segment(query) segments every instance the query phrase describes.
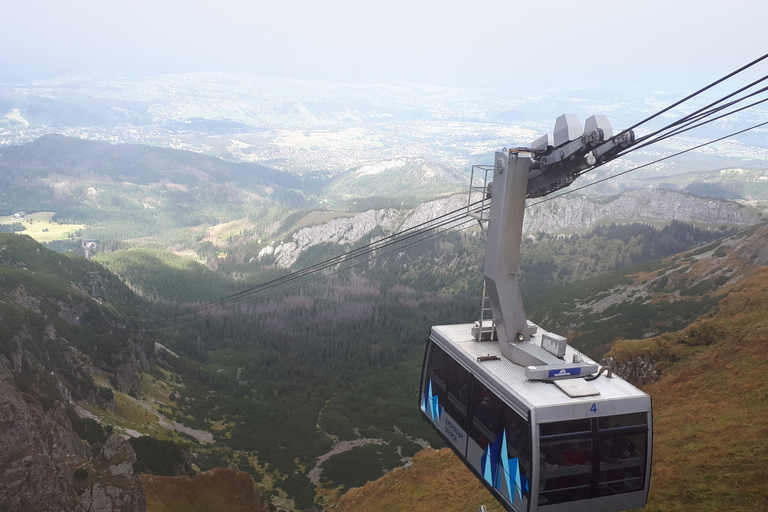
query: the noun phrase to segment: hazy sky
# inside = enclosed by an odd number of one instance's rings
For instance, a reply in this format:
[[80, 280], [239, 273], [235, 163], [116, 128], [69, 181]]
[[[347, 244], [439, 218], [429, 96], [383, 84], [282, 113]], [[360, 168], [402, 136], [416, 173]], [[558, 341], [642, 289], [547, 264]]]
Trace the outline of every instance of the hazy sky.
[[697, 84], [719, 77], [768, 51], [768, 0], [641, 0], [617, 2], [482, 0], [322, 0], [196, 0], [0, 0], [0, 83], [73, 74], [130, 75], [198, 71], [229, 71], [339, 80], [406, 80], [450, 85], [479, 83], [514, 84], [520, 79], [555, 84], [575, 82], [583, 85], [646, 79], [650, 82], [687, 81]]

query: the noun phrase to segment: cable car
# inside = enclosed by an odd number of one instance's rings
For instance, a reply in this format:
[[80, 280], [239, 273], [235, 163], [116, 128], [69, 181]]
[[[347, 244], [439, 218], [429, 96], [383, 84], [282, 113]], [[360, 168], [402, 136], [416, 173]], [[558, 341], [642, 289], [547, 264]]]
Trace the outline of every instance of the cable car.
[[[473, 188], [484, 204], [473, 210], [481, 222], [488, 221], [483, 300], [479, 322], [469, 324], [433, 326], [426, 346], [420, 390], [421, 414], [509, 512], [573, 512], [577, 511], [612, 512], [640, 508], [646, 504], [650, 482], [652, 443], [651, 397], [568, 345], [566, 338], [545, 330], [526, 319], [517, 281], [525, 198], [543, 196], [571, 183], [575, 177], [624, 141], [634, 139], [625, 133], [604, 142], [613, 132], [603, 115], [586, 122], [587, 137], [574, 116], [561, 116], [556, 123], [555, 134], [524, 148], [496, 153], [494, 166], [476, 166], [486, 171], [482, 186]], [[540, 161], [547, 153], [560, 155], [545, 167]], [[492, 319], [484, 319], [487, 310], [493, 313]]]
[[[509, 511], [589, 511], [602, 512], [635, 509], [645, 506], [649, 489], [652, 439], [651, 401], [649, 396], [617, 376], [600, 376], [588, 382], [589, 390], [558, 387], [573, 380], [540, 381], [527, 379], [524, 368], [504, 358], [495, 341], [477, 341], [471, 331], [474, 324], [433, 326], [426, 349], [420, 397], [422, 414], [453, 450]], [[569, 346], [564, 356], [571, 359], [581, 355]], [[545, 333], [538, 328], [535, 337], [542, 338]], [[589, 508], [585, 508], [583, 500], [589, 500]]]

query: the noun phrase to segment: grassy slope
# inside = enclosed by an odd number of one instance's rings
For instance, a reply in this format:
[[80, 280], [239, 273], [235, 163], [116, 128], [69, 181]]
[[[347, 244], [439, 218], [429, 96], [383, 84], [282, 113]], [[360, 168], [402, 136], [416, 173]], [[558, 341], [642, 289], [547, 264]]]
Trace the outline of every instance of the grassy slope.
[[596, 359], [601, 359], [613, 342], [619, 339], [643, 337], [682, 329], [701, 315], [710, 312], [737, 281], [754, 273], [758, 266], [768, 264], [768, 252], [765, 248], [768, 237], [768, 224], [761, 224], [746, 229], [734, 235], [676, 255], [614, 272], [609, 272], [559, 287], [552, 288], [526, 300], [526, 310], [530, 318], [547, 329], [567, 335], [571, 344]]
[[95, 260], [117, 275], [141, 295], [147, 298], [163, 301], [190, 302], [212, 301], [236, 292], [233, 282], [196, 261], [171, 254], [161, 250], [139, 247], [135, 247], [127, 250], [96, 254]]
[[660, 381], [645, 388], [654, 400], [655, 428], [654, 466], [650, 500], [647, 509], [652, 511], [673, 510], [689, 511], [716, 510], [765, 510], [768, 505], [768, 364], [768, 267], [762, 267], [755, 276], [739, 284], [719, 305], [714, 314], [699, 320], [684, 330], [649, 340], [635, 340], [617, 344], [608, 355], [626, 360], [651, 352], [664, 353], [671, 366]]
[[492, 496], [448, 448], [437, 451], [427, 449], [420, 452], [414, 457], [414, 464], [407, 468], [397, 468], [383, 477], [360, 488], [354, 489], [345, 494], [337, 505], [328, 509], [336, 512], [371, 511], [404, 512], [432, 511], [451, 512], [465, 512], [478, 510], [481, 504], [485, 504], [490, 512], [499, 512], [503, 510]]
[[54, 240], [66, 239], [71, 235], [87, 226], [83, 225], [73, 224], [60, 224], [53, 221], [54, 212], [37, 212], [32, 213], [21, 219], [15, 219], [11, 216], [0, 218], [0, 224], [9, 224], [20, 223], [26, 228], [22, 233], [31, 237], [37, 241], [42, 243]]
[[254, 489], [253, 481], [248, 474], [234, 469], [218, 468], [191, 476], [166, 477], [162, 476], [140, 475], [147, 498], [147, 512], [266, 512], [269, 508], [263, 496]]

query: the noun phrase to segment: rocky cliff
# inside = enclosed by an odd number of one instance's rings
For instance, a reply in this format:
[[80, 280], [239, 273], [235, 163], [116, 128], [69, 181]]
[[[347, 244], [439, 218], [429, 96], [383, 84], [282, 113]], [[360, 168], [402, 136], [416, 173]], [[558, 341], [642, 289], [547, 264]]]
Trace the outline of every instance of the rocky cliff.
[[[566, 196], [550, 200], [532, 199], [528, 204], [524, 225], [524, 232], [543, 232], [552, 234], [565, 231], [589, 229], [601, 221], [664, 222], [675, 220], [683, 222], [719, 225], [752, 225], [762, 220], [762, 213], [734, 202], [694, 196], [666, 190], [632, 190], [611, 198], [594, 198], [575, 196]], [[260, 252], [259, 257], [274, 256], [276, 264], [285, 267], [291, 266], [303, 252], [314, 246], [327, 243], [349, 246], [369, 236], [379, 227], [386, 234], [404, 231], [466, 206], [467, 195], [460, 194], [422, 204], [413, 210], [400, 210], [392, 209], [370, 210], [351, 217], [337, 218], [326, 223], [300, 229], [292, 234], [290, 240], [268, 246]]]
[[47, 408], [27, 393], [19, 391], [14, 382], [22, 377], [15, 376], [7, 359], [0, 355], [0, 471], [0, 511], [73, 511], [125, 512], [145, 510], [146, 502], [140, 482], [133, 472], [133, 464], [136, 460], [135, 453], [124, 437], [113, 435], [104, 443], [88, 443], [76, 433], [62, 401], [56, 400]]
[[526, 214], [524, 230], [528, 232], [541, 231], [551, 233], [568, 230], [588, 229], [603, 220], [642, 222], [668, 222], [672, 220], [689, 223], [741, 225], [750, 225], [762, 221], [760, 213], [731, 201], [694, 196], [667, 190], [647, 189], [645, 190], [631, 190], [609, 200], [599, 201], [587, 197], [569, 196], [548, 201], [532, 200]]
[[[45, 249], [24, 235], [0, 234], [0, 397], [0, 511], [97, 511], [108, 512], [144, 510], [145, 500], [140, 480], [132, 473], [136, 455], [124, 436], [112, 435], [112, 427], [104, 428], [85, 413], [84, 406], [112, 406], [113, 390], [105, 386], [108, 380], [116, 390], [136, 389], [136, 372], [148, 370], [154, 358], [154, 344], [112, 328], [114, 321], [107, 318], [94, 300], [87, 295], [91, 277], [83, 259], [64, 256]], [[115, 292], [128, 293], [120, 283], [104, 275], [104, 282]]]

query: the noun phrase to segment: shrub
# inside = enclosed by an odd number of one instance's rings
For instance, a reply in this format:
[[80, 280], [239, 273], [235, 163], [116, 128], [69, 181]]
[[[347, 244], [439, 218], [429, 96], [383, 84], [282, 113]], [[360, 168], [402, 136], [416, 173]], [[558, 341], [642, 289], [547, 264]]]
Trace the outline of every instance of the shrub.
[[137, 461], [134, 465], [135, 472], [151, 472], [165, 476], [176, 476], [176, 467], [180, 464], [185, 464], [184, 454], [181, 447], [172, 441], [164, 441], [158, 440], [150, 436], [144, 436], [136, 438], [132, 438], [128, 441], [134, 449], [137, 457]]
[[99, 387], [98, 390], [99, 396], [105, 400], [110, 401], [114, 399], [114, 395], [112, 389], [105, 387]]
[[103, 427], [96, 421], [90, 418], [80, 418], [78, 414], [71, 407], [67, 407], [65, 411], [72, 424], [73, 429], [81, 439], [91, 443], [99, 442], [100, 443], [104, 443], [108, 436]]

